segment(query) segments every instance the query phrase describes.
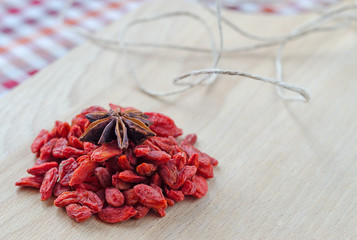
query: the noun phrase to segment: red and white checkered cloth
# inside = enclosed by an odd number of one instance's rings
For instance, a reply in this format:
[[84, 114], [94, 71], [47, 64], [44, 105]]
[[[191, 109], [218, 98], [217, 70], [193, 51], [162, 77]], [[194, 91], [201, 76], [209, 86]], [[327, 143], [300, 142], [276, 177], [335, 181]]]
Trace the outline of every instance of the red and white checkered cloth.
[[[0, 96], [7, 92], [30, 77], [56, 59], [64, 55], [72, 48], [85, 40], [81, 36], [71, 31], [70, 27], [65, 27], [58, 24], [58, 15], [65, 6], [66, 0], [3, 0], [0, 4]], [[97, 31], [109, 23], [120, 18], [123, 14], [136, 8], [144, 2], [149, 0], [77, 0], [70, 6], [66, 12], [66, 20], [67, 25], [74, 25], [92, 31]], [[222, 3], [225, 7], [246, 12], [256, 12], [287, 14], [294, 13], [333, 2], [337, 0], [306, 0], [284, 1], [277, 4], [273, 4], [266, 1], [251, 1], [223, 0]]]

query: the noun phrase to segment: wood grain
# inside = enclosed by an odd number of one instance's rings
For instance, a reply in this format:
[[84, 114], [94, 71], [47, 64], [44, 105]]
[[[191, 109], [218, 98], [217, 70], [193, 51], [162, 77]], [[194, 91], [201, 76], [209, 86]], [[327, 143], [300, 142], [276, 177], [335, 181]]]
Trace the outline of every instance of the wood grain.
[[[0, 210], [0, 239], [353, 239], [357, 239], [357, 126], [356, 39], [355, 32], [348, 30], [342, 30], [333, 35], [317, 34], [295, 42], [288, 46], [285, 55], [286, 76], [288, 81], [306, 87], [313, 98], [308, 104], [285, 102], [278, 98], [272, 86], [247, 79], [223, 77], [211, 87], [200, 87], [181, 95], [159, 99], [150, 97], [140, 92], [130, 76], [122, 55], [118, 52], [108, 51], [89, 43], [83, 44], [5, 96], [0, 101], [2, 125], [0, 131]], [[112, 225], [103, 223], [93, 218], [81, 224], [76, 223], [67, 217], [64, 210], [53, 206], [53, 199], [42, 203], [36, 190], [15, 188], [13, 183], [26, 174], [26, 169], [32, 166], [34, 157], [30, 150], [32, 140], [42, 128], [51, 128], [55, 120], [59, 119], [68, 121], [83, 108], [94, 104], [106, 106], [109, 102], [136, 107], [144, 111], [158, 111], [172, 116], [185, 133], [196, 132], [199, 138], [198, 147], [221, 161], [215, 170], [215, 178], [209, 181], [209, 194], [200, 200], [188, 199], [168, 209], [166, 218], [160, 218], [153, 214], [141, 220]], [[169, 88], [170, 79], [178, 74], [201, 67], [209, 67], [212, 56], [169, 50], [131, 49], [130, 56], [146, 86], [157, 90]], [[178, 43], [194, 46], [209, 46], [207, 35], [200, 25], [183, 18], [178, 20], [163, 21], [133, 28], [126, 39]], [[224, 12], [226, 16], [253, 32], [259, 31], [267, 35], [282, 33], [312, 16], [306, 15], [282, 18]], [[224, 57], [220, 67], [236, 69], [274, 77], [273, 56], [275, 48], [250, 53], [232, 54]], [[114, 39], [123, 23], [135, 17], [180, 9], [187, 9], [202, 13], [214, 29], [216, 20], [193, 3], [160, 0], [152, 2], [102, 31], [100, 35]], [[225, 29], [225, 46], [230, 47], [245, 43], [243, 39], [237, 40], [235, 34]]]

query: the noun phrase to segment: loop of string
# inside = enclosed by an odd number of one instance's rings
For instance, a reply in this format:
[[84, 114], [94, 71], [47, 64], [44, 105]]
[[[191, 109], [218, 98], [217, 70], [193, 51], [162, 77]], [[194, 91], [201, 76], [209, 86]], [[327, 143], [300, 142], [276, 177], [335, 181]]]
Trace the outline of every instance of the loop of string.
[[[216, 17], [219, 36], [219, 42], [218, 49], [212, 32], [206, 20], [195, 13], [187, 11], [177, 11], [136, 19], [128, 23], [121, 29], [120, 34], [117, 40], [112, 40], [94, 36], [87, 31], [77, 28], [73, 30], [92, 41], [94, 43], [106, 48], [115, 49], [120, 50], [124, 55], [126, 62], [131, 74], [141, 91], [149, 95], [156, 97], [166, 96], [181, 93], [204, 83], [208, 85], [216, 81], [219, 75], [239, 76], [272, 84], [276, 86], [278, 95], [285, 100], [309, 102], [310, 96], [305, 89], [285, 82], [283, 78], [283, 68], [282, 59], [283, 51], [287, 44], [293, 41], [313, 33], [332, 31], [348, 27], [353, 23], [357, 22], [356, 12], [357, 8], [357, 0], [352, 4], [345, 5], [331, 10], [321, 11], [318, 16], [298, 26], [288, 33], [280, 36], [270, 37], [261, 36], [247, 32], [232, 22], [221, 14], [221, 7], [220, 0], [216, 0], [214, 9], [204, 4], [200, 4], [203, 8]], [[163, 48], [184, 51], [206, 53], [211, 53], [213, 60], [211, 68], [195, 70], [175, 77], [172, 82], [178, 89], [172, 91], [160, 92], [151, 90], [144, 86], [138, 77], [135, 69], [129, 57], [128, 50], [129, 47], [144, 47]], [[125, 36], [128, 29], [136, 25], [174, 17], [187, 17], [200, 23], [205, 29], [209, 39], [211, 47], [210, 49], [198, 47], [182, 46], [174, 44], [126, 41]], [[276, 46], [277, 46], [275, 61], [276, 79], [272, 79], [266, 77], [240, 71], [220, 69], [218, 67], [221, 57], [225, 54], [249, 51]], [[223, 47], [223, 32], [222, 23], [240, 35], [248, 39], [260, 42], [249, 45], [226, 49]], [[59, 21], [64, 24], [65, 12], [72, 4], [74, 0], [69, 0], [59, 16]], [[298, 96], [287, 97], [282, 90], [283, 89], [294, 92], [298, 94]], [[203, 77], [195, 81], [181, 81], [187, 78], [203, 75]]]

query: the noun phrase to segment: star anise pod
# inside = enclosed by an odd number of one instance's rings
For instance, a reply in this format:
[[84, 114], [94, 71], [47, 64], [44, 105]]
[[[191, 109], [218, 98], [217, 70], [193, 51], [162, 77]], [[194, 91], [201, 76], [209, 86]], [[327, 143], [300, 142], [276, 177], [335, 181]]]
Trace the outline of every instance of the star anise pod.
[[114, 109], [116, 110], [111, 109], [108, 111], [90, 113], [85, 116], [91, 123], [83, 134], [81, 135], [80, 140], [83, 141], [92, 142], [96, 144], [101, 144], [106, 142], [110, 142], [116, 139], [120, 149], [126, 149], [129, 145], [129, 140], [136, 144], [139, 144], [156, 134], [152, 131], [151, 131], [149, 127], [152, 123], [152, 122], [148, 120], [148, 116], [141, 112], [135, 109], [129, 109], [123, 110], [119, 108]]

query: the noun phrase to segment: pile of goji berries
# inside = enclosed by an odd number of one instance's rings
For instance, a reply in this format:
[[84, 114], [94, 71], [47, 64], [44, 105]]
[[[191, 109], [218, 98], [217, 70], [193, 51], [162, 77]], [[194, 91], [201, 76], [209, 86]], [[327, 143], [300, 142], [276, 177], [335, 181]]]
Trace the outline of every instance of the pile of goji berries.
[[[165, 216], [165, 209], [188, 196], [199, 198], [203, 197], [208, 191], [206, 179], [213, 177], [213, 166], [218, 165], [218, 161], [194, 147], [196, 140], [196, 134], [187, 135], [181, 142], [175, 139], [183, 133], [175, 124], [173, 120], [163, 114], [152, 112], [145, 113], [153, 124], [149, 128], [157, 135], [138, 145], [130, 144], [128, 148], [121, 150], [115, 142], [98, 145], [88, 142], [82, 142], [78, 139], [90, 124], [85, 114], [100, 111], [106, 111], [103, 107], [93, 106], [84, 110], [72, 120], [72, 124], [65, 122], [56, 121], [55, 127], [51, 131], [41, 130], [31, 146], [31, 151], [38, 156], [34, 166], [26, 171], [33, 176], [23, 178], [15, 184], [21, 186], [39, 188], [42, 201], [49, 199], [53, 194], [56, 198], [54, 202], [57, 207], [65, 207], [68, 215], [77, 222], [81, 222], [96, 214], [103, 222], [113, 223], [125, 221], [131, 218], [139, 219], [144, 217], [151, 209], [161, 216]], [[109, 104], [112, 109], [120, 106]]]

